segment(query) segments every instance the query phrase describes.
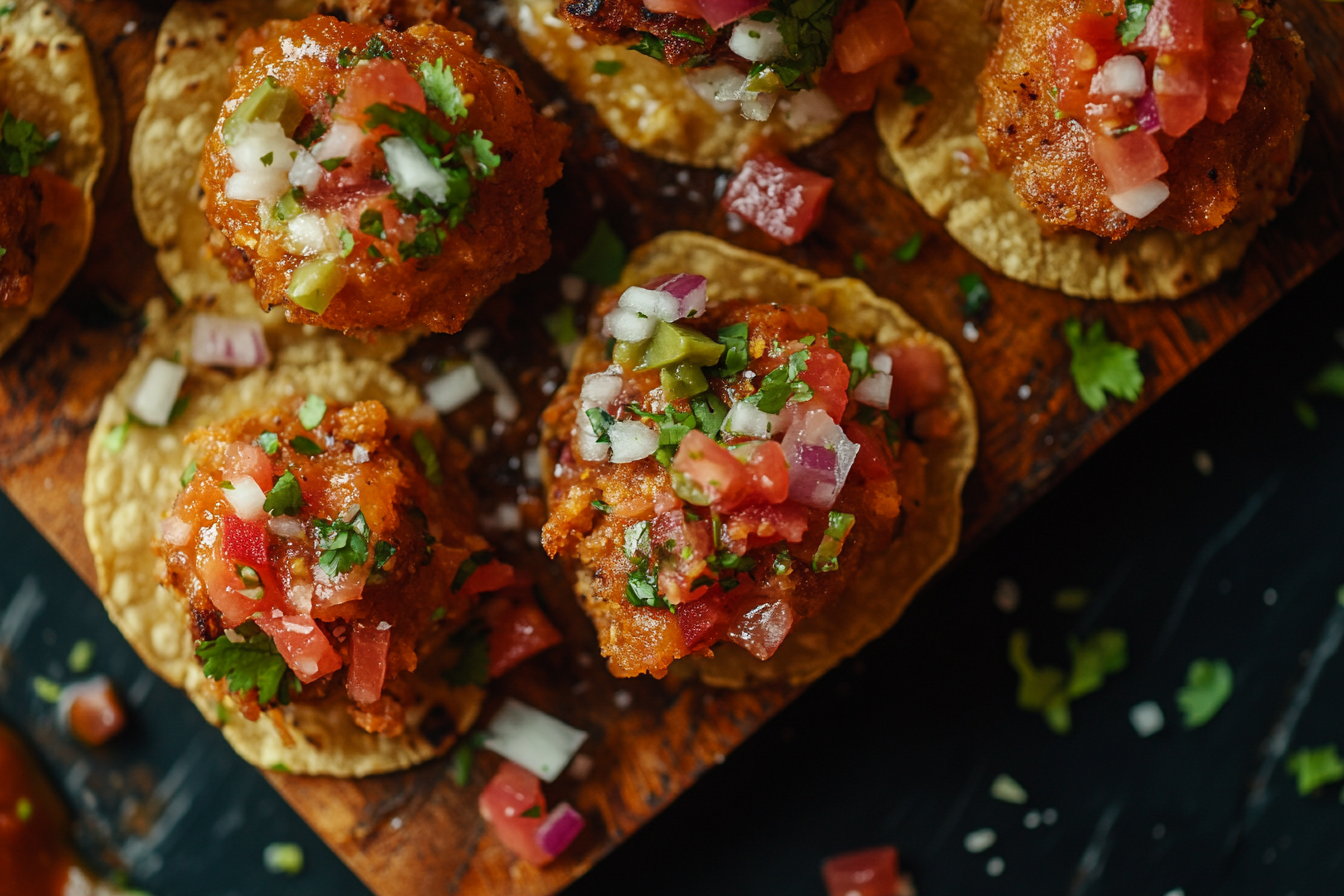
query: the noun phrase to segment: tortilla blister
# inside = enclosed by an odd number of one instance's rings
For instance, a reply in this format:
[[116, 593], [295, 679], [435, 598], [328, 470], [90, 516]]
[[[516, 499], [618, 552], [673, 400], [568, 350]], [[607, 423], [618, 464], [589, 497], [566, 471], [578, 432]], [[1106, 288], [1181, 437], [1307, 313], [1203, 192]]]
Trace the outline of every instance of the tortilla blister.
[[1011, 278], [1084, 298], [1123, 301], [1179, 298], [1211, 283], [1240, 262], [1259, 225], [1231, 222], [1199, 236], [1150, 228], [1114, 242], [1082, 232], [1045, 235], [1033, 215], [1021, 206], [1008, 176], [992, 170], [984, 147], [976, 135], [977, 77], [998, 36], [995, 29], [983, 20], [984, 0], [920, 0], [908, 19], [916, 48], [902, 59], [919, 73], [919, 82], [932, 96], [924, 105], [907, 104], [899, 87], [881, 92], [876, 109], [877, 126], [908, 191], [930, 215], [943, 221], [948, 233], [981, 261]]
[[[949, 438], [925, 443], [927, 494], [922, 509], [908, 518], [901, 534], [883, 554], [866, 559], [867, 567], [855, 583], [818, 615], [799, 621], [770, 660], [761, 661], [729, 641], [715, 646], [713, 658], [687, 657], [670, 667], [677, 675], [696, 675], [711, 685], [733, 687], [779, 681], [801, 686], [817, 678], [893, 625], [920, 587], [955, 554], [961, 534], [961, 490], [975, 460], [978, 435], [974, 398], [956, 353], [948, 343], [925, 329], [894, 302], [878, 297], [861, 281], [850, 278], [827, 279], [773, 257], [753, 253], [699, 233], [669, 232], [634, 250], [616, 290], [642, 284], [665, 273], [692, 272], [707, 277], [710, 303], [733, 298], [781, 304], [811, 304], [827, 314], [831, 325], [872, 345], [911, 340], [933, 346], [947, 362], [949, 388], [942, 405], [957, 421]], [[576, 569], [576, 595], [599, 633], [610, 627], [606, 602], [594, 596], [588, 571]], [[579, 348], [571, 375], [605, 366], [605, 341], [591, 336]], [[544, 433], [542, 445], [568, 434]]]
[[61, 138], [45, 160], [82, 193], [81, 215], [76, 227], [43, 226], [38, 233], [32, 297], [26, 305], [0, 310], [0, 354], [16, 340], [30, 322], [46, 313], [80, 268], [92, 236], [95, 215], [93, 191], [105, 158], [104, 121], [93, 61], [84, 37], [53, 5], [32, 0], [10, 0], [11, 11], [0, 20], [0, 104], [17, 117], [33, 122], [44, 136], [59, 133]]
[[[161, 303], [154, 302], [147, 311], [150, 322], [136, 359], [104, 402], [90, 444], [84, 490], [85, 530], [95, 561], [99, 590], [110, 617], [150, 668], [175, 687], [183, 687], [208, 720], [219, 726], [233, 748], [251, 764], [298, 773], [357, 777], [410, 767], [441, 753], [448, 743], [432, 744], [415, 733], [422, 707], [407, 710], [407, 733], [394, 738], [370, 734], [357, 727], [346, 711], [343, 692], [319, 704], [296, 703], [278, 710], [286, 729], [283, 734], [270, 714], [253, 723], [221, 706], [214, 684], [204, 677], [196, 657], [185, 603], [158, 581], [159, 561], [151, 546], [181, 487], [180, 476], [193, 459], [193, 450], [182, 441], [191, 430], [315, 391], [336, 402], [379, 399], [395, 417], [427, 414], [416, 387], [379, 360], [348, 355], [352, 342], [336, 335], [310, 338], [277, 347], [274, 364], [236, 377], [214, 369], [191, 368], [190, 399], [182, 416], [163, 427], [130, 425], [124, 445], [114, 452], [104, 444], [108, 434], [127, 419], [127, 403], [153, 358], [190, 357], [191, 312], [166, 320]], [[479, 689], [465, 688], [453, 693], [451, 710], [459, 733], [471, 724], [481, 696]], [[414, 675], [438, 676], [433, 660], [423, 663]]]
[[[832, 121], [808, 123], [796, 129], [785, 122], [786, 99], [766, 122], [747, 121], [736, 108], [722, 113], [695, 92], [680, 67], [667, 65], [618, 45], [598, 45], [587, 42], [554, 14], [556, 0], [504, 0], [504, 5], [525, 49], [578, 99], [592, 105], [608, 129], [626, 146], [667, 162], [706, 168], [735, 169], [743, 149], [765, 142], [786, 153], [802, 149], [832, 134], [844, 120], [843, 112]], [[608, 76], [594, 70], [597, 62], [619, 63], [619, 70]]]

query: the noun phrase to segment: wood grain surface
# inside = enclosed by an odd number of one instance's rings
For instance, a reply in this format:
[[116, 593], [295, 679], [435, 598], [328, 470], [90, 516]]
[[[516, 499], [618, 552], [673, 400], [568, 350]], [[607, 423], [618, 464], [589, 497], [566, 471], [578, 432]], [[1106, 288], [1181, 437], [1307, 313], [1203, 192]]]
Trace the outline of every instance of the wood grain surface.
[[[518, 50], [510, 35], [486, 25], [499, 19], [479, 3], [463, 11], [486, 45], [521, 71], [535, 102], [575, 128], [564, 180], [551, 192], [554, 261], [488, 302], [478, 321], [494, 333], [493, 349], [524, 399], [523, 421], [495, 438], [473, 475], [488, 500], [520, 492], [499, 463], [534, 442], [531, 420], [544, 401], [545, 374], [518, 335], [558, 302], [557, 279], [602, 216], [632, 245], [673, 227], [702, 230], [834, 276], [859, 275], [958, 348], [977, 396], [982, 429], [980, 459], [966, 490], [966, 543], [978, 541], [1013, 517], [1344, 245], [1344, 89], [1344, 7], [1315, 0], [1291, 0], [1283, 8], [1305, 40], [1316, 77], [1307, 136], [1297, 178], [1300, 196], [1255, 242], [1242, 269], [1185, 301], [1123, 307], [1081, 300], [1003, 280], [972, 259], [883, 176], [880, 147], [870, 119], [861, 115], [798, 160], [837, 179], [824, 219], [811, 239], [783, 251], [760, 233], [731, 225], [714, 200], [724, 183], [721, 173], [668, 166], [626, 151]], [[632, 833], [796, 695], [786, 688], [720, 693], [678, 679], [618, 681], [604, 673], [590, 629], [570, 598], [564, 575], [518, 536], [503, 545], [513, 560], [534, 571], [567, 643], [498, 681], [490, 700], [511, 694], [587, 730], [593, 773], [582, 782], [568, 775], [547, 789], [551, 801], [569, 800], [583, 812], [590, 826], [566, 855], [545, 870], [515, 863], [479, 820], [474, 801], [496, 761], [485, 755], [466, 790], [453, 785], [443, 761], [410, 772], [355, 782], [267, 773], [267, 778], [370, 887], [378, 893], [542, 894], [556, 892]], [[154, 29], [165, 7], [122, 0], [59, 0], [96, 45], [115, 93], [122, 143], [102, 193], [92, 253], [68, 295], [0, 361], [0, 486], [91, 586], [93, 565], [83, 533], [80, 497], [88, 438], [102, 398], [135, 353], [145, 299], [166, 294], [132, 213], [125, 155], [152, 61]], [[1139, 348], [1146, 384], [1139, 403], [1115, 403], [1099, 414], [1085, 409], [1070, 382], [1061, 321], [1105, 319], [1112, 337]], [[973, 321], [978, 339], [967, 338], [956, 278], [973, 270], [985, 276], [994, 298], [988, 311]], [[427, 359], [455, 350], [454, 338], [436, 337], [417, 346], [401, 368], [423, 380]], [[925, 234], [923, 251], [912, 265], [894, 261], [889, 254], [917, 231]], [[539, 503], [524, 495], [524, 518], [534, 525]]]

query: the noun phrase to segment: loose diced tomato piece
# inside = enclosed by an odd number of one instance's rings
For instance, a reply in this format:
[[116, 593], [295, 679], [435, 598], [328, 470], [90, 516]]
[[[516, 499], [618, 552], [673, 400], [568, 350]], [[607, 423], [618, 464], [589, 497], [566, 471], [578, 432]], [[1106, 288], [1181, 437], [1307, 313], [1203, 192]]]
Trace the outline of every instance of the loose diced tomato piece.
[[823, 70], [819, 80], [819, 85], [838, 107], [845, 112], [861, 112], [872, 108], [878, 88], [894, 75], [898, 60], [892, 59], [873, 66], [861, 72], [850, 74], [841, 71], [838, 66], [829, 66]]
[[722, 201], [723, 208], [738, 215], [788, 246], [800, 242], [819, 220], [826, 198], [834, 183], [832, 179], [795, 165], [779, 155], [765, 153], [749, 159], [731, 183]]
[[734, 601], [731, 595], [715, 585], [701, 598], [679, 605], [675, 618], [683, 640], [688, 650], [694, 650], [712, 645], [723, 638], [733, 621], [731, 611]]
[[243, 442], [232, 442], [227, 446], [222, 470], [224, 479], [230, 481], [244, 477], [251, 477], [263, 492], [268, 492], [274, 484], [274, 475], [270, 459], [261, 447]]
[[300, 681], [305, 684], [341, 669], [343, 662], [311, 615], [264, 616], [255, 621], [273, 640], [281, 656]]
[[898, 418], [907, 414], [933, 405], [945, 395], [949, 386], [947, 362], [932, 345], [910, 342], [885, 347], [880, 350], [891, 359], [891, 375], [893, 379], [889, 408], [890, 415]]
[[1156, 0], [1147, 15], [1145, 28], [1132, 46], [1138, 49], [1158, 52], [1162, 54], [1173, 53], [1183, 54], [1203, 52], [1206, 48], [1205, 17], [1207, 0]]
[[125, 712], [109, 679], [103, 675], [86, 681], [67, 686], [62, 693], [61, 707], [66, 713], [65, 721], [71, 732], [81, 741], [94, 747], [107, 742], [124, 727], [126, 719]]
[[832, 50], [841, 72], [852, 74], [863, 71], [885, 60], [906, 52], [914, 47], [902, 8], [893, 0], [872, 0], [868, 4], [848, 17], [840, 31], [835, 35]]
[[839, 352], [825, 347], [813, 347], [810, 351], [806, 370], [800, 374], [800, 379], [808, 384], [813, 390], [813, 402], [825, 410], [837, 424], [842, 419], [849, 400], [848, 393], [850, 371]]
[[[1106, 180], [1109, 192], [1113, 194], [1122, 193], [1153, 180], [1168, 170], [1168, 162], [1155, 137], [1140, 129], [1117, 137], [1089, 130], [1087, 134], [1092, 159], [1096, 162]], [[1162, 97], [1158, 96], [1159, 114], [1162, 109]]]
[[[542, 850], [536, 839], [536, 833], [546, 815], [546, 803], [539, 779], [521, 766], [506, 760], [481, 793], [478, 803], [479, 811], [487, 823], [491, 824], [503, 845], [521, 859], [537, 866], [548, 864], [554, 858]], [[536, 809], [535, 817], [528, 817], [524, 814]]]
[[840, 855], [829, 858], [823, 863], [822, 872], [828, 896], [896, 896], [898, 880], [898, 854], [894, 847], [885, 846]]
[[378, 57], [358, 65], [354, 70], [341, 99], [333, 109], [333, 115], [364, 125], [367, 111], [370, 106], [380, 103], [396, 108], [401, 107], [426, 112], [426, 103], [423, 90], [402, 61]]
[[865, 483], [878, 483], [893, 480], [893, 461], [886, 437], [871, 426], [852, 420], [843, 425], [846, 436], [860, 447], [853, 468]]
[[1169, 53], [1160, 57], [1153, 71], [1152, 84], [1163, 132], [1178, 138], [1204, 118], [1208, 107], [1209, 80], [1207, 56], [1202, 53], [1179, 54]]
[[492, 560], [474, 570], [460, 589], [459, 594], [470, 595], [495, 591], [511, 586], [517, 582], [517, 573], [511, 565], [497, 560]]
[[691, 430], [682, 440], [672, 465], [673, 474], [681, 476], [705, 497], [715, 511], [722, 512], [739, 506], [751, 492], [751, 479], [742, 463], [723, 447], [699, 430]]
[[483, 614], [490, 630], [488, 644], [489, 652], [488, 675], [496, 679], [527, 659], [561, 642], [563, 637], [531, 596], [509, 597], [500, 596], [494, 599], [485, 607]]
[[1225, 123], [1235, 113], [1245, 89], [1252, 62], [1253, 48], [1246, 38], [1247, 24], [1234, 7], [1220, 3], [1213, 3], [1214, 25], [1213, 43], [1209, 66], [1209, 89], [1207, 117], [1214, 122]]
[[390, 626], [382, 629], [375, 625], [360, 622], [353, 625], [351, 635], [351, 662], [347, 677], [347, 693], [355, 703], [366, 705], [376, 702], [381, 696], [386, 670], [388, 649], [391, 633]]

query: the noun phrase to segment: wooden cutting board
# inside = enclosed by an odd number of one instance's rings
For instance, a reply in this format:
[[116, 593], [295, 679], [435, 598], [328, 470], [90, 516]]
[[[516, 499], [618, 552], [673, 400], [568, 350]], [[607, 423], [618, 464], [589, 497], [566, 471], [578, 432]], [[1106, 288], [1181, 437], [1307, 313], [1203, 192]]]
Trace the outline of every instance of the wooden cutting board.
[[[966, 543], [975, 543], [1018, 513], [1344, 245], [1344, 70], [1344, 7], [1319, 0], [1284, 0], [1284, 9], [1305, 40], [1316, 77], [1306, 142], [1298, 173], [1300, 196], [1255, 242], [1242, 269], [1188, 300], [1125, 307], [1079, 300], [1000, 279], [975, 261], [879, 173], [880, 146], [869, 117], [855, 116], [837, 135], [801, 155], [802, 162], [837, 178], [824, 219], [811, 239], [778, 254], [829, 276], [857, 274], [957, 347], [978, 398], [982, 454], [965, 492]], [[536, 572], [567, 643], [497, 682], [490, 700], [511, 694], [588, 731], [592, 773], [582, 782], [569, 775], [548, 788], [550, 801], [569, 800], [585, 814], [590, 826], [564, 857], [543, 871], [514, 863], [480, 821], [474, 800], [496, 761], [484, 755], [467, 789], [456, 788], [443, 761], [408, 772], [354, 782], [266, 773], [273, 785], [377, 893], [543, 894], [558, 891], [621, 842], [797, 695], [787, 687], [725, 693], [675, 679], [616, 681], [603, 671], [591, 631], [569, 598], [562, 573], [518, 535], [502, 538], [513, 559]], [[95, 574], [83, 532], [80, 496], [88, 438], [102, 398], [136, 351], [140, 309], [149, 296], [167, 296], [132, 213], [125, 153], [152, 63], [155, 27], [167, 4], [60, 0], [100, 52], [122, 143], [102, 192], [93, 250], [79, 278], [56, 309], [0, 360], [0, 486], [92, 586]], [[631, 246], [669, 228], [699, 229], [754, 249], [777, 251], [768, 239], [751, 229], [734, 232], [714, 201], [720, 174], [661, 164], [626, 151], [519, 51], [511, 36], [484, 24], [497, 19], [469, 6], [464, 17], [481, 25], [481, 40], [522, 72], [533, 100], [575, 128], [564, 179], [551, 193], [554, 261], [489, 301], [477, 319], [493, 333], [492, 350], [521, 392], [525, 417], [516, 428], [490, 435], [473, 474], [486, 500], [519, 500], [519, 478], [506, 459], [526, 447], [555, 362], [536, 359], [537, 320], [559, 302], [556, 280], [603, 216]], [[1070, 381], [1061, 321], [1104, 319], [1113, 338], [1139, 348], [1146, 382], [1141, 400], [1094, 413], [1084, 408]], [[956, 279], [969, 271], [983, 274], [993, 293], [992, 306], [976, 323], [978, 339], [967, 338]], [[427, 361], [454, 350], [455, 339], [436, 337], [417, 346], [401, 368], [422, 380]], [[916, 231], [926, 234], [923, 250], [912, 265], [888, 257]], [[533, 494], [522, 494], [524, 518], [535, 524], [539, 509]]]

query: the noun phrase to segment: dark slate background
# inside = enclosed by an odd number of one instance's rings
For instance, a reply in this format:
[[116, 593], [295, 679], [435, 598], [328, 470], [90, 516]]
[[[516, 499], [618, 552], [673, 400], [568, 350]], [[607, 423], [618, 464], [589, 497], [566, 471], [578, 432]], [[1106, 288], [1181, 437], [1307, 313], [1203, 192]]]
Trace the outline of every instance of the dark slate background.
[[[1253, 894], [1307, 896], [1344, 893], [1344, 812], [1338, 784], [1303, 798], [1284, 769], [1285, 755], [1303, 746], [1344, 743], [1344, 658], [1334, 657], [1344, 630], [1344, 445], [1344, 401], [1311, 395], [1320, 423], [1310, 430], [1293, 410], [1308, 380], [1329, 360], [1344, 357], [1343, 258], [1318, 273], [1007, 529], [967, 556], [919, 597], [896, 628], [819, 683], [571, 889], [568, 894], [821, 894], [819, 863], [828, 854], [880, 843], [895, 843], [922, 896], [993, 894]], [[363, 893], [364, 889], [253, 770], [236, 757], [182, 696], [149, 674], [110, 624], [96, 599], [9, 503], [0, 498], [0, 640], [14, 649], [0, 676], [0, 718], [23, 730], [74, 807], [80, 846], [97, 865], [129, 867], [132, 881], [160, 896]], [[1119, 627], [1129, 634], [1130, 667], [1074, 706], [1072, 734], [1060, 737], [1014, 705], [1016, 679], [1006, 660], [1006, 641], [1015, 627], [1030, 630], [1035, 661], [1067, 666], [1066, 636]], [[105, 749], [87, 751], [68, 742], [30, 686], [34, 674], [69, 681], [64, 658], [78, 637], [96, 642], [95, 671], [108, 673], [134, 704], [131, 729]], [[1235, 672], [1235, 693], [1221, 713], [1201, 730], [1183, 731], [1173, 695], [1197, 657], [1225, 658]], [[271, 841], [298, 841], [308, 865], [296, 879], [273, 878], [262, 868], [261, 850]], [[1130, 707], [1148, 699], [1162, 705], [1168, 726], [1150, 739], [1139, 739], [1127, 719]], [[989, 797], [990, 781], [1004, 772], [1027, 788], [1029, 803], [1019, 807]], [[1052, 599], [1061, 588], [1087, 588], [1093, 599], [1081, 613], [1060, 612]], [[1007, 615], [991, 599], [1003, 577], [1019, 583], [1020, 607]], [[984, 827], [997, 833], [994, 847], [973, 855], [963, 846], [966, 834]], [[1057, 821], [1028, 828], [1026, 816], [1049, 809]], [[1196, 470], [1197, 450], [1212, 458], [1211, 476]]]

